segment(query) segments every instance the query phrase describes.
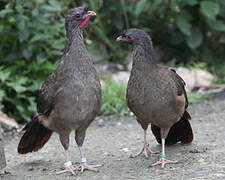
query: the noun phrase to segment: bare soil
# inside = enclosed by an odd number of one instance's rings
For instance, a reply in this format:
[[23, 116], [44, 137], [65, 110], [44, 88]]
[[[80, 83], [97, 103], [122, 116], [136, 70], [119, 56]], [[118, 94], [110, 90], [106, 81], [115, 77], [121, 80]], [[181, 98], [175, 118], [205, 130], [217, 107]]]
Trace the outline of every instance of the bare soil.
[[[179, 164], [167, 164], [164, 169], [160, 166], [150, 167], [151, 164], [157, 161], [158, 157], [145, 158], [143, 155], [136, 158], [129, 158], [130, 154], [133, 154], [139, 151], [143, 144], [143, 131], [137, 122], [134, 116], [125, 117], [98, 117], [91, 125], [87, 132], [84, 146], [87, 158], [89, 164], [104, 164], [99, 168], [99, 172], [86, 171], [83, 173], [79, 172], [74, 176], [68, 173], [56, 176], [56, 172], [61, 170], [65, 161], [64, 151], [62, 146], [59, 141], [57, 134], [54, 134], [50, 140], [43, 149], [35, 153], [24, 155], [17, 154], [17, 145], [21, 134], [14, 135], [13, 138], [6, 138], [5, 145], [5, 150], [7, 162], [7, 170], [12, 173], [5, 175], [3, 179], [16, 180], [51, 180], [55, 179], [88, 180], [103, 180], [114, 179], [129, 180], [133, 179], [144, 180], [162, 180], [166, 179], [189, 180], [193, 179], [200, 180], [225, 179], [225, 143], [224, 139], [225, 133], [225, 99], [216, 99], [209, 101], [205, 101], [194, 105], [190, 105], [189, 111], [192, 116], [191, 122], [195, 136], [192, 144], [188, 145], [179, 144], [166, 147], [166, 152], [168, 159], [174, 160], [178, 160]], [[78, 164], [80, 160], [80, 156], [72, 134], [70, 142], [70, 152], [71, 160], [74, 164]], [[148, 134], [148, 141], [152, 150], [156, 151], [160, 151], [161, 147], [154, 138], [149, 127]], [[104, 125], [100, 126], [98, 122], [99, 118], [104, 119]]]

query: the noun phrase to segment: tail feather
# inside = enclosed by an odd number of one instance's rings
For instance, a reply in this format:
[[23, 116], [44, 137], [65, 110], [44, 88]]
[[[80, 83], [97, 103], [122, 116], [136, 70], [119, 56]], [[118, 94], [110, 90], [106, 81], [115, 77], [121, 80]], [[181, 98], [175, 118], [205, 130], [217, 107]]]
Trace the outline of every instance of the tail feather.
[[25, 154], [29, 152], [33, 152], [37, 151], [42, 148], [47, 141], [48, 141], [52, 134], [52, 132], [51, 130], [46, 128], [41, 124], [40, 123], [38, 119], [38, 116], [36, 116], [32, 118], [32, 120], [22, 129], [26, 131], [25, 132], [22, 137], [19, 143], [18, 148], [18, 153], [23, 154]]
[[[165, 139], [165, 143], [168, 144], [174, 144], [178, 142], [187, 143], [191, 143], [193, 140], [193, 134], [191, 126], [188, 120], [191, 120], [191, 117], [187, 111], [185, 111], [183, 115], [178, 122], [173, 125], [170, 129], [167, 138]], [[152, 124], [151, 125], [151, 129], [157, 141], [157, 142], [161, 144], [160, 128], [159, 127]]]

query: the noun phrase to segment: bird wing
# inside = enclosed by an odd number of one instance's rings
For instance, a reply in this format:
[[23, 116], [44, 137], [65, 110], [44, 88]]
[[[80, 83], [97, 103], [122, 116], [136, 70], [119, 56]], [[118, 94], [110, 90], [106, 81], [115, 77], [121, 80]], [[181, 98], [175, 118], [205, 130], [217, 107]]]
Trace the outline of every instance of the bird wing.
[[53, 72], [47, 79], [43, 84], [39, 92], [38, 96], [37, 105], [37, 109], [39, 114], [43, 114], [48, 116], [51, 112], [54, 106], [55, 102], [55, 97], [57, 94], [58, 88], [55, 80], [56, 78], [56, 76], [54, 72]]
[[185, 98], [185, 110], [188, 106], [188, 100], [185, 88], [186, 83], [185, 82], [176, 72], [174, 69], [170, 68], [169, 69], [171, 77], [175, 83], [177, 90], [177, 95], [180, 96], [184, 94]]
[[[169, 69], [169, 75], [171, 78], [175, 83], [176, 88], [177, 92], [177, 95], [180, 96], [184, 94], [185, 98], [185, 108], [184, 112], [182, 116], [177, 123], [174, 124], [170, 129], [165, 141], [166, 144], [174, 144], [178, 142], [187, 143], [191, 143], [193, 140], [193, 132], [190, 124], [188, 120], [191, 120], [191, 116], [190, 115], [186, 110], [188, 106], [188, 102], [187, 95], [185, 89], [185, 81], [178, 75], [174, 69], [170, 68], [167, 68], [167, 70]], [[161, 143], [160, 127], [157, 126], [153, 124], [151, 124], [151, 129], [158, 143], [162, 144]]]

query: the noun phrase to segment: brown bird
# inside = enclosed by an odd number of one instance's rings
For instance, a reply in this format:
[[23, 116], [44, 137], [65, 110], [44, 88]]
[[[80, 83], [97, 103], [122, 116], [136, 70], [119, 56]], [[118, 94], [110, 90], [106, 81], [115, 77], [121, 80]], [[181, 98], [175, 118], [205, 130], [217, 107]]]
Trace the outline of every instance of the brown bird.
[[[43, 84], [40, 90], [37, 102], [37, 114], [24, 128], [25, 132], [20, 141], [18, 147], [18, 152], [21, 154], [37, 151], [42, 148], [54, 132], [58, 133], [61, 143], [65, 149], [66, 157], [65, 170], [58, 173], [70, 172], [74, 174], [74, 170], [82, 170], [87, 169], [97, 171], [96, 166], [92, 166], [88, 165], [82, 148], [87, 128], [99, 112], [101, 105], [101, 87], [99, 79], [93, 64], [92, 58], [89, 55], [83, 41], [83, 29], [88, 22], [90, 17], [96, 15], [96, 13], [92, 11], [88, 11], [87, 8], [81, 7], [70, 9], [65, 18], [66, 38], [66, 45], [60, 62], [57, 68], [47, 79]], [[73, 167], [69, 157], [68, 147], [69, 149], [69, 134], [74, 130], [75, 132], [75, 140], [79, 149], [81, 157], [81, 163], [79, 167]]]
[[176, 163], [177, 161], [168, 160], [165, 153], [165, 142], [168, 144], [175, 143], [180, 141], [186, 143], [191, 143], [193, 139], [193, 135], [191, 127], [188, 121], [190, 116], [186, 110], [188, 102], [184, 86], [186, 85], [183, 80], [173, 69], [157, 64], [154, 58], [154, 51], [151, 39], [146, 33], [138, 29], [127, 29], [117, 39], [117, 41], [122, 41], [133, 45], [133, 64], [127, 88], [126, 98], [127, 104], [130, 109], [136, 116], [138, 123], [140, 123], [144, 131], [144, 145], [140, 152], [133, 157], [143, 154], [147, 157], [149, 152], [151, 155], [155, 155], [149, 148], [149, 146], [146, 141], [146, 132], [149, 124], [152, 124], [152, 131], [159, 143], [162, 143], [162, 152], [159, 161], [153, 164], [152, 166], [161, 164], [163, 168], [166, 163]]

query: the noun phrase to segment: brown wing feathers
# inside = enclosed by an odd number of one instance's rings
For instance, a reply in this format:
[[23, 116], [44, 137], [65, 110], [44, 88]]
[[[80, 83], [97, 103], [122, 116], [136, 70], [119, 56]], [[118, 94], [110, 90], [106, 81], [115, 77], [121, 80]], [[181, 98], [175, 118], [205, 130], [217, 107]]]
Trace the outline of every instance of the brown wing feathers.
[[[174, 144], [178, 142], [187, 143], [191, 143], [193, 139], [193, 134], [192, 129], [188, 120], [191, 120], [191, 117], [187, 111], [185, 110], [183, 114], [183, 115], [177, 123], [176, 123], [171, 127], [167, 137], [165, 141], [166, 144]], [[172, 73], [171, 75], [173, 78], [176, 84], [177, 90], [177, 95], [179, 96], [183, 94], [185, 95], [185, 109], [188, 107], [188, 101], [186, 93], [185, 88], [184, 89], [185, 84], [184, 80], [177, 74], [175, 70], [171, 69], [170, 69]], [[158, 143], [161, 143], [160, 129], [159, 127], [152, 124], [151, 125], [151, 129]]]
[[40, 123], [38, 119], [38, 116], [35, 116], [24, 128], [25, 132], [20, 141], [18, 147], [18, 152], [21, 154], [25, 154], [29, 152], [33, 152], [37, 151], [44, 146], [44, 144], [48, 141], [52, 134], [52, 131], [46, 128], [41, 124]]
[[[191, 143], [193, 139], [193, 134], [192, 129], [188, 120], [188, 119], [190, 116], [188, 117], [186, 111], [185, 112], [178, 122], [176, 123], [171, 127], [167, 137], [165, 141], [166, 144], [174, 144], [178, 142], [185, 143]], [[161, 144], [160, 128], [159, 127], [152, 124], [151, 125], [151, 129], [157, 141], [157, 142]]]

